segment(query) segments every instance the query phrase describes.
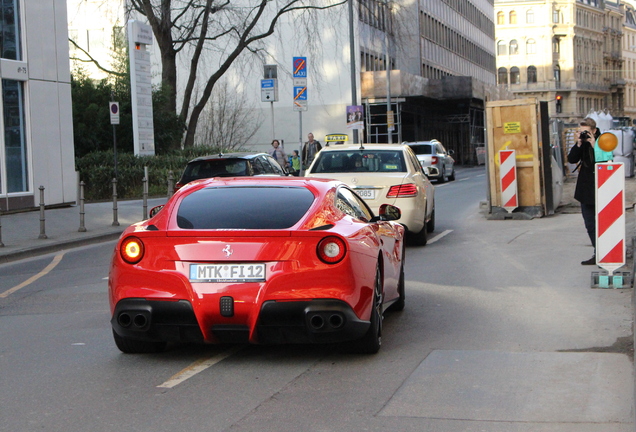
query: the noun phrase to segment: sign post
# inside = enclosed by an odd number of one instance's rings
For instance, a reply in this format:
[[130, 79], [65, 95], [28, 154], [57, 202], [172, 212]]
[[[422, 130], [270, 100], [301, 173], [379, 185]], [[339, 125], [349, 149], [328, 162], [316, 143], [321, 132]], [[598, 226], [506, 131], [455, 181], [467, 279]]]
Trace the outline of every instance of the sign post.
[[114, 175], [116, 179], [118, 175], [117, 162], [117, 150], [116, 125], [120, 124], [119, 106], [119, 102], [109, 102], [110, 120], [113, 127], [113, 132], [114, 154]]
[[133, 128], [134, 150], [134, 155], [155, 155], [155, 150], [153, 116], [151, 72], [150, 52], [147, 50], [147, 46], [152, 44], [153, 40], [152, 28], [148, 25], [135, 20], [129, 20], [128, 25], [129, 59], [130, 63], [131, 95]]
[[306, 57], [293, 57], [292, 69], [293, 75], [293, 110], [299, 112], [299, 129], [300, 157], [301, 168], [300, 172], [300, 176], [303, 176], [304, 172], [304, 162], [302, 152], [303, 143], [302, 130], [302, 112], [307, 110], [307, 104], [308, 100], [307, 95], [307, 61]]

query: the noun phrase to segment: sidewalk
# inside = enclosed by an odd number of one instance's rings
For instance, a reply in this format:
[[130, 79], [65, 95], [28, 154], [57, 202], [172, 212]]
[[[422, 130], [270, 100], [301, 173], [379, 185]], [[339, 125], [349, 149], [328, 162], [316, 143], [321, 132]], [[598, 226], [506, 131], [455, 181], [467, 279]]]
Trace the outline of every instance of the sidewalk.
[[[1, 242], [5, 245], [0, 248], [0, 264], [41, 254], [52, 252], [70, 247], [117, 239], [126, 227], [143, 219], [143, 200], [138, 200], [118, 201], [117, 219], [120, 226], [113, 226], [113, 201], [84, 204], [84, 225], [86, 232], [80, 232], [80, 205], [74, 206], [45, 210], [45, 231], [46, 239], [40, 239], [40, 211], [32, 211], [0, 215]], [[147, 207], [148, 211], [155, 206], [166, 203], [167, 198], [155, 198], [147, 200]]]

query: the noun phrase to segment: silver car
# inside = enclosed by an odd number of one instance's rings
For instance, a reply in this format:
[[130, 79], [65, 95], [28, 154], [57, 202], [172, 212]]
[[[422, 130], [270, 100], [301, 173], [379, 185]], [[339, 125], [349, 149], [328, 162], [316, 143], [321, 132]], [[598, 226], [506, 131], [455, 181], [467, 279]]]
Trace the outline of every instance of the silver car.
[[448, 180], [455, 180], [454, 159], [452, 158], [453, 150], [447, 151], [438, 140], [433, 139], [429, 141], [405, 142], [415, 153], [423, 168], [427, 173], [428, 177], [442, 183]]

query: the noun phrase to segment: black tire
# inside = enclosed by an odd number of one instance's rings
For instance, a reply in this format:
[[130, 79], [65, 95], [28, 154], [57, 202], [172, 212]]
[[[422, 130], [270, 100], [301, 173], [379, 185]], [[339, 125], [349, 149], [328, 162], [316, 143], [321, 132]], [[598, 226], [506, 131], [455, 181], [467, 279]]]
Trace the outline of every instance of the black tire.
[[162, 342], [144, 341], [132, 339], [120, 336], [113, 329], [113, 336], [118, 349], [124, 353], [129, 354], [156, 353], [164, 351], [167, 345], [167, 342]]
[[356, 353], [363, 354], [376, 354], [379, 350], [381, 346], [382, 324], [382, 308], [383, 302], [382, 283], [379, 263], [376, 269], [376, 274], [374, 291], [373, 302], [370, 320], [370, 326], [365, 335], [354, 344], [354, 349]]
[[425, 246], [427, 243], [428, 239], [427, 224], [425, 223], [420, 232], [416, 233], [410, 233], [411, 241], [414, 245], [421, 246]]
[[440, 176], [438, 179], [438, 183], [444, 183], [446, 182], [446, 178], [445, 169], [443, 165], [442, 168]]
[[450, 176], [448, 177], [449, 181], [454, 181], [456, 178], [455, 174], [455, 170], [453, 166], [453, 168]]
[[430, 220], [426, 223], [426, 229], [428, 233], [430, 233], [434, 231], [435, 227], [435, 208], [433, 208], [433, 209]]

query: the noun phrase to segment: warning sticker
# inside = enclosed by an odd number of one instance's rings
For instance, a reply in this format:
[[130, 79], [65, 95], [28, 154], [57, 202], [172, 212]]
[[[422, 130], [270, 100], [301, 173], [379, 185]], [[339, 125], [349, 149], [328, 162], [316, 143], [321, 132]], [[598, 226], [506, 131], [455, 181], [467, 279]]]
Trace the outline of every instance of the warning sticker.
[[507, 134], [521, 133], [521, 123], [519, 122], [506, 122], [508, 123], [504, 123], [504, 133]]

